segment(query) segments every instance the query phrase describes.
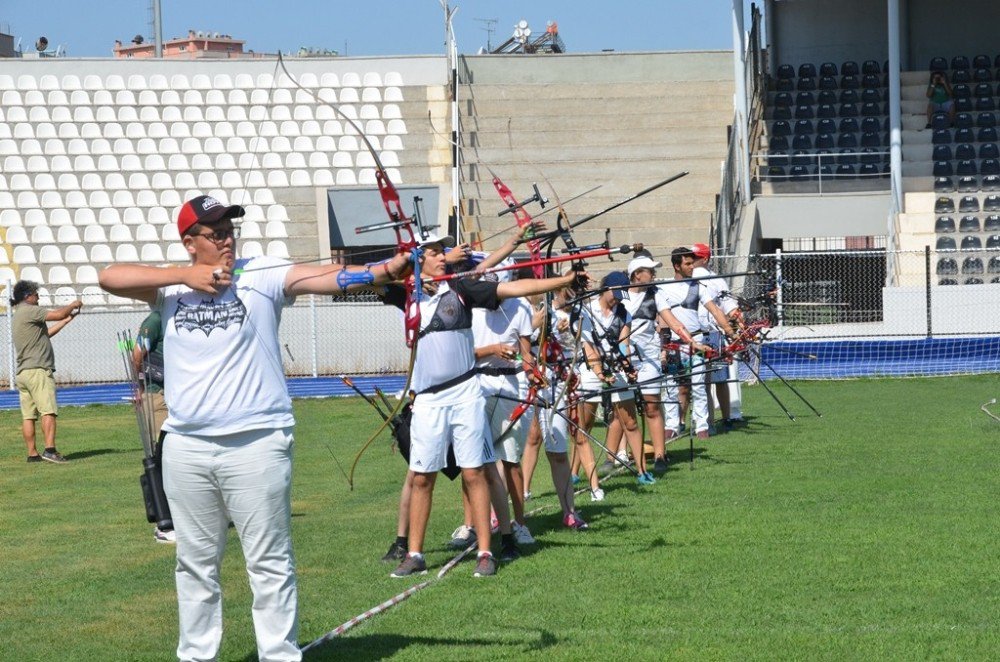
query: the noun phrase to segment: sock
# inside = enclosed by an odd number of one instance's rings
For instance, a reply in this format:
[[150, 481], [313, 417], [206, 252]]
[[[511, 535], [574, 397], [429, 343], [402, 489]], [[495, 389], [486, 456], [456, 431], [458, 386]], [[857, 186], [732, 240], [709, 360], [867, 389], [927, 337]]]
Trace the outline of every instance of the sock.
[[408, 548], [408, 537], [404, 536], [396, 536], [396, 545], [404, 548]]
[[413, 558], [422, 560], [424, 558], [422, 553], [418, 552], [409, 552], [408, 556]]
[[486, 551], [484, 552], [479, 552], [477, 555], [477, 559], [486, 556], [491, 557], [493, 556], [491, 552], [490, 551]]

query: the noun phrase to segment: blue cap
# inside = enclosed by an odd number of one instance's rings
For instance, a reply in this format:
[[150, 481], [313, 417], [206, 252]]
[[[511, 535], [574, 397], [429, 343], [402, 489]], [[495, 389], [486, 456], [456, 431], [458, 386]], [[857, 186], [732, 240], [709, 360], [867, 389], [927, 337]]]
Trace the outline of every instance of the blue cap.
[[618, 300], [622, 300], [625, 296], [625, 291], [622, 286], [628, 286], [630, 283], [628, 276], [622, 271], [612, 271], [605, 275], [602, 279], [600, 284], [601, 288], [610, 287], [618, 287], [619, 289], [612, 290], [615, 296]]

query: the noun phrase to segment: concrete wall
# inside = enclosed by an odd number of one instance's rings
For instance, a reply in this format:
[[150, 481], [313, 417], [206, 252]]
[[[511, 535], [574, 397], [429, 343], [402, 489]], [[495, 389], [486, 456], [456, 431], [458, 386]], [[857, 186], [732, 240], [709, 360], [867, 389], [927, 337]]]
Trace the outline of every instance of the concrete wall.
[[766, 238], [840, 237], [845, 236], [877, 236], [887, 234], [887, 219], [891, 202], [888, 192], [867, 194], [849, 194], [818, 196], [807, 195], [795, 196], [760, 196], [755, 199], [757, 217], [760, 227], [760, 237]]
[[[770, 5], [773, 9], [769, 25], [772, 30], [769, 41], [774, 51], [776, 64], [791, 64], [797, 68], [799, 64], [810, 62], [818, 65], [826, 60], [834, 62], [839, 66], [842, 61], [874, 59], [881, 63], [888, 58], [887, 41], [887, 13], [885, 0], [809, 0], [811, 1], [777, 2]], [[955, 3], [939, 2], [943, 9], [950, 7]]]
[[968, 0], [945, 2], [938, 0], [908, 0], [909, 24], [909, 68], [913, 70], [926, 70], [931, 57], [942, 56], [949, 60], [956, 55], [964, 55], [970, 58], [978, 54], [987, 54], [992, 60], [1000, 51], [1000, 40], [997, 36], [996, 28], [1000, 23], [1000, 4], [994, 0]]

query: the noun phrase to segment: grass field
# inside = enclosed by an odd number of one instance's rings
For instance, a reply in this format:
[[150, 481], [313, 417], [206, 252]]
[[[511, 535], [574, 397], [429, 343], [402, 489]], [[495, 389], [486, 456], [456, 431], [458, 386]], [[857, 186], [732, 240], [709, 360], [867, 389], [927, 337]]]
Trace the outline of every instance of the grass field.
[[[671, 447], [672, 470], [657, 485], [640, 490], [628, 476], [611, 479], [605, 503], [578, 502], [592, 530], [580, 533], [562, 530], [545, 460], [541, 458], [531, 507], [547, 506], [528, 522], [539, 541], [536, 549], [488, 580], [474, 580], [471, 563], [307, 657], [314, 660], [393, 659], [995, 659], [1000, 651], [1000, 557], [998, 553], [1000, 425], [979, 412], [979, 405], [1000, 394], [1000, 379], [993, 375], [961, 378], [797, 383], [825, 417], [815, 418], [789, 395], [786, 402], [799, 418], [789, 422], [760, 386], [743, 389], [748, 426], [698, 445], [692, 467], [687, 462], [687, 445]], [[142, 458], [130, 409], [98, 406], [62, 410], [58, 445], [69, 465], [25, 464], [17, 411], [0, 412], [0, 657], [4, 660], [170, 660], [177, 640], [172, 547], [155, 544], [141, 506], [137, 479]], [[362, 459], [352, 493], [334, 458], [345, 467], [376, 424], [373, 412], [358, 399], [299, 401], [292, 511], [300, 590], [301, 638], [304, 643], [417, 582], [391, 579], [379, 558], [393, 538], [402, 461], [379, 443]], [[223, 569], [226, 629], [221, 660], [255, 660], [250, 597], [237, 538], [232, 533]], [[461, 518], [457, 485], [440, 482], [426, 550], [432, 572], [452, 556], [443, 543]]]

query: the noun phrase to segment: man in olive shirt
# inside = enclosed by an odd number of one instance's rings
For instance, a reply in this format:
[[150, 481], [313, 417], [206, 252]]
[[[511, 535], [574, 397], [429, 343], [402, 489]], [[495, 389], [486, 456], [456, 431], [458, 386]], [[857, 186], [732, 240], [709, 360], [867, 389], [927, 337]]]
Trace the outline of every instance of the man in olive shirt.
[[[16, 383], [19, 393], [22, 416], [22, 431], [28, 453], [27, 462], [39, 462], [43, 460], [55, 463], [67, 462], [55, 447], [57, 409], [53, 374], [55, 369], [54, 354], [50, 339], [72, 320], [82, 306], [80, 299], [53, 311], [38, 307], [38, 284], [31, 281], [21, 280], [14, 285], [11, 303], [14, 308], [12, 328], [17, 361]], [[45, 450], [40, 456], [37, 452], [35, 438], [35, 422], [41, 414]], [[51, 327], [47, 322], [56, 322]]]

